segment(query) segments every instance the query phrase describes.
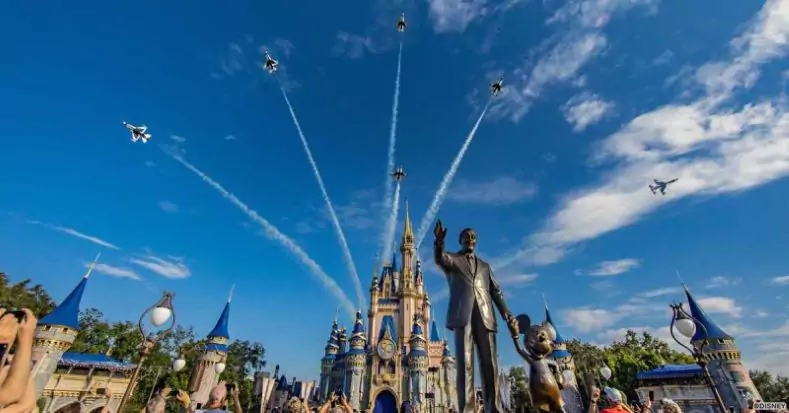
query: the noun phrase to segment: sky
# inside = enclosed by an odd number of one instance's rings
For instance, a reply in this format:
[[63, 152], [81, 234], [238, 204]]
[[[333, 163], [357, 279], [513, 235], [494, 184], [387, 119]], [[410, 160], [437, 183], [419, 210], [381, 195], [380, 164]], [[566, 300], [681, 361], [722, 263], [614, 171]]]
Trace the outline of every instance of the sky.
[[[30, 278], [62, 301], [97, 253], [102, 255], [84, 295], [81, 308], [97, 307], [111, 320], [135, 319], [166, 290], [174, 291], [177, 320], [203, 336], [211, 330], [234, 284], [230, 336], [264, 343], [270, 368], [279, 363], [286, 375], [315, 379], [335, 312], [349, 326], [352, 311], [366, 305], [376, 258], [392, 250], [390, 240], [399, 240], [406, 201], [418, 237], [430, 248], [433, 221], [440, 216], [453, 241], [464, 226], [479, 231], [479, 255], [490, 262], [505, 288], [511, 311], [541, 318], [544, 294], [561, 334], [604, 345], [621, 338], [627, 328], [652, 332], [669, 342], [670, 302], [682, 299], [682, 279], [714, 320], [737, 339], [747, 366], [789, 375], [789, 266], [786, 259], [789, 229], [785, 207], [789, 188], [789, 62], [789, 0], [672, 2], [655, 0], [378, 0], [366, 3], [235, 2], [231, 5], [138, 1], [38, 6], [21, 2], [1, 5], [0, 70], [3, 167], [0, 188], [0, 267], [13, 281]], [[439, 324], [443, 324], [447, 303], [444, 276], [426, 262], [426, 282]], [[120, 121], [148, 125], [152, 141], [133, 143]], [[499, 355], [504, 366], [520, 364], [516, 351], [502, 338]], [[679, 178], [662, 197], [648, 191], [651, 180]], [[395, 204], [390, 169], [402, 164], [406, 172]], [[261, 69], [264, 47], [280, 62], [275, 77]], [[488, 86], [503, 74], [505, 92], [491, 100]], [[393, 26], [401, 12], [407, 13], [408, 29], [400, 35]]]

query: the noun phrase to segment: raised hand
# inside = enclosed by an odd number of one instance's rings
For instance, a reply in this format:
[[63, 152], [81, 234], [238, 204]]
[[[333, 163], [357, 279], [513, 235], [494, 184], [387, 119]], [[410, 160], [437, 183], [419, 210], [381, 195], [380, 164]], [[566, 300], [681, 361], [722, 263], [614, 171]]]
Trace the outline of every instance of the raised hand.
[[443, 225], [440, 219], [437, 221], [433, 232], [435, 237], [435, 241], [443, 243], [447, 234], [447, 229], [443, 227]]

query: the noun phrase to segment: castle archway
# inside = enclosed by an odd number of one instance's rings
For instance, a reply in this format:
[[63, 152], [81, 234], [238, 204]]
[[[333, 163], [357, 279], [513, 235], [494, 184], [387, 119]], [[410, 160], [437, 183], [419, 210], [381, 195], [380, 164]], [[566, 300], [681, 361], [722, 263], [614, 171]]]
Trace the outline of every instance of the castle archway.
[[397, 401], [395, 395], [389, 390], [380, 390], [376, 397], [373, 410], [373, 413], [398, 413]]

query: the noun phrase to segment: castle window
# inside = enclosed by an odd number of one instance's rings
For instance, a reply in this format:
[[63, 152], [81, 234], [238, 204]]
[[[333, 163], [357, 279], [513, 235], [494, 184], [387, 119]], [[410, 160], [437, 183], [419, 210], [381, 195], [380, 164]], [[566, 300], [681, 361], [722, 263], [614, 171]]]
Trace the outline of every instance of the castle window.
[[725, 344], [725, 341], [722, 339], [718, 339], [718, 344]]

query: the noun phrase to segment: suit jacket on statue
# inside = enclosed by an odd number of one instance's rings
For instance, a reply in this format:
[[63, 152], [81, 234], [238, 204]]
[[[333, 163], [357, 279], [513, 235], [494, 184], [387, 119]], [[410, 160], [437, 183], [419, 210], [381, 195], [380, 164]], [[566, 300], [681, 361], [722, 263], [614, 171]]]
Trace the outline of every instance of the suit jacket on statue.
[[509, 313], [499, 284], [495, 278], [489, 264], [476, 256], [470, 261], [464, 253], [455, 253], [440, 251], [444, 248], [435, 248], [435, 262], [446, 274], [449, 286], [449, 303], [446, 321], [446, 328], [453, 330], [460, 327], [465, 327], [470, 323], [474, 304], [477, 304], [485, 327], [492, 332], [497, 332], [497, 320], [494, 313], [493, 304], [497, 306], [501, 314]]

